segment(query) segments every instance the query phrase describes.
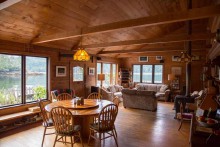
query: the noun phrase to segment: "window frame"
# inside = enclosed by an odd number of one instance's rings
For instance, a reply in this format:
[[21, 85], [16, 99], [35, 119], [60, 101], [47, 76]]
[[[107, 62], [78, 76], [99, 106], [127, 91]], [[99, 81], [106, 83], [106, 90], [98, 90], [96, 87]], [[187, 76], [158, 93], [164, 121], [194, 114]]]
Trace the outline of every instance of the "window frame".
[[[149, 83], [147, 82], [143, 82], [143, 74], [142, 76], [143, 70], [143, 66], [146, 65], [152, 65], [152, 82], [148, 84], [161, 84], [163, 83], [163, 78], [164, 68], [163, 64], [133, 64], [132, 67], [132, 81], [135, 82], [133, 81], [134, 79], [133, 75], [134, 77], [134, 70], [133, 69], [135, 65], [138, 66], [140, 66], [140, 82], [136, 82], [139, 83]], [[162, 82], [160, 83], [156, 82], [158, 83], [156, 83], [154, 78], [155, 76], [155, 66], [158, 66], [156, 65], [161, 65], [163, 69], [162, 70]]]
[[28, 104], [36, 103], [37, 101], [38, 100], [27, 102], [26, 101], [26, 94], [25, 96], [26, 92], [26, 57], [34, 57], [45, 58], [46, 60], [46, 98], [42, 100], [48, 100], [49, 96], [48, 97], [49, 84], [48, 86], [49, 80], [48, 82], [49, 78], [49, 57], [44, 56], [32, 55], [28, 55], [27, 53], [27, 55], [11, 53], [10, 54], [8, 53], [1, 53], [0, 51], [0, 54], [4, 55], [19, 56], [21, 57], [21, 103], [17, 104], [12, 104], [8, 105], [0, 106], [0, 110], [2, 108], [7, 108], [19, 106], [23, 105]]
[[[98, 74], [102, 74], [103, 72], [103, 64], [110, 64], [110, 85], [115, 84], [113, 83], [117, 84], [118, 76], [118, 64], [117, 63], [107, 62], [97, 62], [96, 64], [96, 74], [97, 72], [96, 79], [96, 86], [101, 86], [97, 83], [100, 83], [100, 81], [98, 81]], [[117, 66], [115, 68], [116, 71], [115, 76], [115, 81], [113, 81], [113, 65]], [[100, 66], [101, 68], [101, 73], [98, 72], [98, 65], [97, 67], [98, 64], [102, 65]]]

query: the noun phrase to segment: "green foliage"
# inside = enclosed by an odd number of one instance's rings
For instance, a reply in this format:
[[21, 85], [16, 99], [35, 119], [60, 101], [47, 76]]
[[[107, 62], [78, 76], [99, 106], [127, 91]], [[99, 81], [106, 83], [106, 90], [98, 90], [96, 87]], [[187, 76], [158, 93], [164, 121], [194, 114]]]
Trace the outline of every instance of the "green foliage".
[[5, 94], [3, 90], [0, 90], [0, 106], [7, 105], [11, 105], [21, 103], [21, 99], [16, 99], [16, 97], [11, 93], [9, 93]]
[[34, 91], [34, 100], [36, 100], [40, 98], [46, 98], [46, 88], [45, 88], [42, 86], [38, 86], [33, 89]]

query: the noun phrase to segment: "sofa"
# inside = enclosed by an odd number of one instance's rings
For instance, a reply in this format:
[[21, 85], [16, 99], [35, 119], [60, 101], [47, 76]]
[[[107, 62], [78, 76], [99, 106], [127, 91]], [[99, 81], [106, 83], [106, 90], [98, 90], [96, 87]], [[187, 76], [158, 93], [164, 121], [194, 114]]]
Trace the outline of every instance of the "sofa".
[[120, 100], [121, 102], [122, 100], [122, 92], [121, 92], [123, 88], [123, 86], [117, 85], [112, 85], [110, 86], [101, 88], [101, 92], [102, 98], [103, 99], [111, 101], [117, 96]]
[[60, 94], [65, 93], [69, 93], [72, 97], [75, 96], [75, 91], [72, 89], [55, 89], [57, 90], [52, 90], [51, 93], [51, 99], [52, 101], [56, 101], [56, 97]]
[[157, 99], [155, 95], [157, 93], [154, 91], [139, 90], [135, 89], [122, 89], [123, 105], [126, 109], [127, 107], [131, 108], [135, 108], [148, 110], [152, 111], [156, 111], [157, 109]]
[[136, 84], [136, 89], [141, 91], [145, 90], [146, 91], [154, 91], [156, 94], [155, 95], [157, 99], [158, 100], [162, 100], [166, 102], [169, 100], [170, 90], [168, 85], [164, 84], [154, 84], [138, 83], [140, 84]]

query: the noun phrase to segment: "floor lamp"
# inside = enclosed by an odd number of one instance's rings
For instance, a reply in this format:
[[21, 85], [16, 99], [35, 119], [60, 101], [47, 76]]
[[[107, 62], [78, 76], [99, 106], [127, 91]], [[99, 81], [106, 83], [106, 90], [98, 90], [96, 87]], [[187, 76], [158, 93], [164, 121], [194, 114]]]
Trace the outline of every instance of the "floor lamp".
[[100, 86], [101, 84], [100, 88], [99, 92], [100, 90], [100, 95], [102, 95], [102, 90], [101, 92], [102, 84], [102, 83], [105, 79], [105, 74], [98, 74], [98, 79], [101, 83]]

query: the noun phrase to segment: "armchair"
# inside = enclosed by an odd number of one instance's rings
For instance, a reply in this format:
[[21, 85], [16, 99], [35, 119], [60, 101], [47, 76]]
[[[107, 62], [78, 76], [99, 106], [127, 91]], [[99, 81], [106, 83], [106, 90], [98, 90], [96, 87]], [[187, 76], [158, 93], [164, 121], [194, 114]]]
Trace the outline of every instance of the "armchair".
[[65, 93], [67, 93], [71, 95], [71, 97], [75, 96], [75, 91], [71, 89], [59, 89], [55, 90], [52, 90], [51, 93], [51, 101], [57, 100], [57, 96], [60, 94]]
[[112, 101], [114, 98], [115, 97], [117, 96], [120, 100], [121, 102], [122, 100], [122, 92], [121, 92], [123, 88], [122, 86], [116, 85], [112, 85], [106, 88], [104, 88], [104, 87], [99, 90], [101, 90], [102, 98], [107, 100]]

